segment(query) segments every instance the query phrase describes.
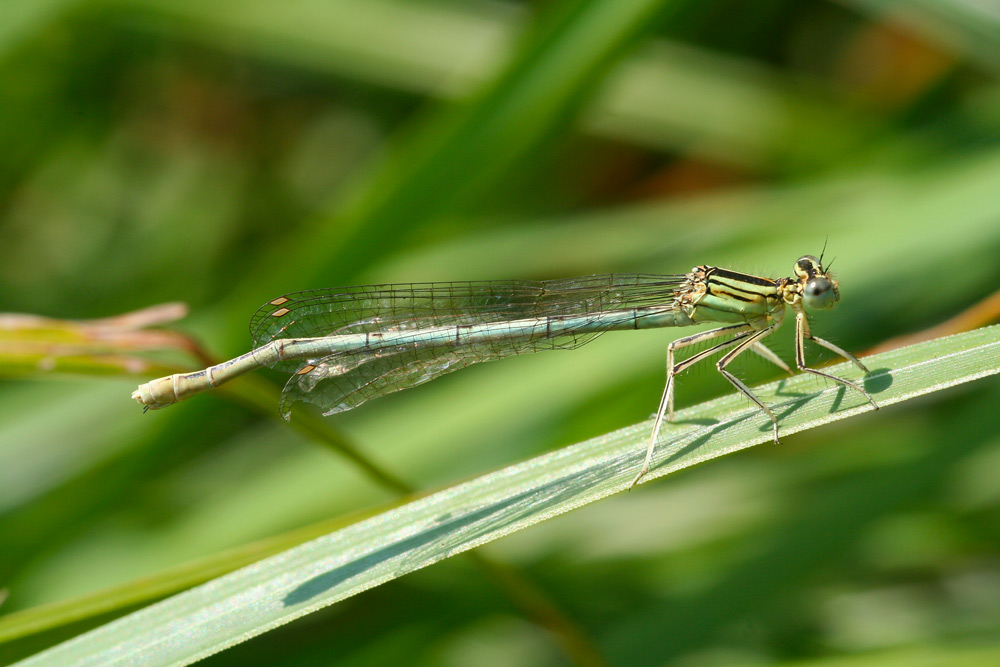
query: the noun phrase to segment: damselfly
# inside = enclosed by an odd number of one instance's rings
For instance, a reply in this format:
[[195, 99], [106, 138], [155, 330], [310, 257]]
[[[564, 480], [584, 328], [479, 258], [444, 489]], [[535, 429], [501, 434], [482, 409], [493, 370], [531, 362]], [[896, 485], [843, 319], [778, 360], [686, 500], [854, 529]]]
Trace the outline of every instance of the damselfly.
[[[771, 419], [774, 439], [778, 443], [778, 423], [773, 411], [727, 368], [737, 356], [751, 349], [790, 374], [790, 367], [762, 343], [783, 321], [787, 307], [795, 312], [795, 363], [799, 370], [823, 377], [860, 392], [877, 409], [874, 399], [857, 383], [805, 366], [804, 340], [810, 339], [852, 362], [865, 373], [870, 372], [854, 355], [811, 333], [805, 309], [829, 309], [839, 300], [838, 284], [815, 256], [803, 256], [795, 262], [793, 278], [768, 279], [708, 266], [697, 266], [685, 275], [605, 274], [564, 280], [425, 283], [365, 286], [296, 292], [272, 300], [260, 308], [250, 322], [255, 350], [205, 370], [160, 378], [140, 386], [131, 396], [149, 409], [159, 409], [265, 365], [292, 373], [281, 396], [280, 411], [286, 420], [295, 401], [314, 403], [328, 415], [352, 409], [368, 400], [417, 385], [471, 364], [546, 349], [574, 349], [607, 331], [682, 326], [716, 323], [724, 326], [673, 341], [667, 348], [667, 382], [655, 418], [643, 466], [633, 485], [647, 472], [663, 419], [672, 420], [675, 376], [712, 355], [726, 351], [716, 364], [718, 371]], [[726, 339], [677, 362], [678, 349], [721, 338]]]

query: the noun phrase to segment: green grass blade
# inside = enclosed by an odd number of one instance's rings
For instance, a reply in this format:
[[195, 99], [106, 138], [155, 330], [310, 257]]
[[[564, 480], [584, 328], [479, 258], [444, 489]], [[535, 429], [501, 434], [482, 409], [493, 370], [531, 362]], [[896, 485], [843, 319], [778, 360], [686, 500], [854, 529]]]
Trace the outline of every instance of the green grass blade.
[[126, 609], [147, 605], [151, 602], [177, 593], [222, 575], [331, 532], [372, 513], [366, 510], [360, 515], [341, 516], [270, 538], [248, 544], [168, 569], [152, 575], [93, 593], [0, 616], [0, 644], [5, 644], [90, 621], [93, 626], [97, 624], [94, 619], [106, 614], [123, 614]]
[[[641, 461], [650, 423], [641, 423], [510, 467], [404, 505], [279, 554], [113, 622], [24, 661], [23, 665], [125, 664], [141, 655], [145, 665], [187, 664], [392, 579], [625, 489]], [[843, 363], [827, 370], [863, 382], [883, 407], [1000, 372], [1000, 326], [993, 326], [873, 356], [865, 359], [873, 374], [866, 378]], [[770, 440], [770, 424], [740, 396], [730, 395], [678, 412], [678, 421], [665, 429], [647, 481], [686, 467]], [[758, 395], [776, 409], [784, 436], [870, 410], [863, 398], [810, 376], [799, 375], [758, 388]]]

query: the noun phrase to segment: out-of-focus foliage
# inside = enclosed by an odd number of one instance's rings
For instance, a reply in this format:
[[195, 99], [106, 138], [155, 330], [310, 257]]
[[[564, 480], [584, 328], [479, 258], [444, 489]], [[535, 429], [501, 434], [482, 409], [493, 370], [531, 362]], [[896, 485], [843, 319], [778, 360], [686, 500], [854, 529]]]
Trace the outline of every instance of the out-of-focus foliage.
[[[994, 294], [1000, 275], [1000, 34], [995, 16], [974, 3], [637, 1], [543, 2], [357, 0], [262, 2], [8, 0], [0, 5], [0, 309], [67, 321], [105, 318], [170, 301], [188, 302], [190, 316], [176, 325], [221, 359], [246, 351], [245, 320], [262, 301], [293, 289], [373, 282], [567, 276], [609, 271], [675, 273], [704, 262], [776, 276], [827, 241], [844, 297], [838, 309], [815, 317], [815, 330], [854, 352], [938, 324]], [[1000, 652], [1000, 423], [997, 382], [987, 381], [785, 439], [782, 448], [758, 447], [534, 527], [484, 550], [535, 588], [523, 595], [460, 558], [423, 570], [213, 657], [213, 664], [451, 663], [555, 664], [596, 654], [615, 664], [792, 662], [988, 662]], [[71, 365], [42, 354], [30, 368], [9, 349], [24, 338], [0, 336], [0, 502], [0, 585], [4, 615], [59, 602], [71, 610], [60, 622], [0, 643], [0, 662], [22, 657], [192, 582], [189, 562], [212, 562], [201, 577], [241, 564], [240, 549], [257, 540], [304, 540], [316, 522], [340, 522], [398, 499], [399, 488], [433, 489], [648, 417], [662, 389], [663, 350], [673, 331], [610, 334], [574, 353], [547, 353], [474, 368], [331, 419], [281, 423], [268, 373], [232, 389], [144, 416], [128, 396], [146, 366], [102, 363], [141, 354], [141, 339], [76, 350]], [[695, 371], [679, 385], [682, 405], [730, 390], [713, 372]], [[167, 343], [145, 360], [155, 368], [198, 368], [197, 349]], [[544, 596], [562, 621], [543, 627], [523, 601]], [[755, 382], [772, 377], [770, 368], [751, 359], [738, 372]], [[565, 636], [583, 637], [594, 652], [566, 650]], [[169, 584], [145, 591], [140, 576]], [[791, 357], [786, 331], [776, 351]], [[82, 594], [107, 604], [74, 604]]]

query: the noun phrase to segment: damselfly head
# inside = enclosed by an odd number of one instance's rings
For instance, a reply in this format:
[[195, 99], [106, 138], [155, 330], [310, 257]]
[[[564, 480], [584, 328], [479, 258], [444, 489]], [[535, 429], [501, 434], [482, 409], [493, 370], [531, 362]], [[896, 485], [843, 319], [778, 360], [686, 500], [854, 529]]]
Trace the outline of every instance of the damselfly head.
[[829, 309], [839, 300], [838, 284], [823, 268], [820, 260], [813, 256], [803, 256], [796, 262], [794, 270], [796, 278], [802, 287], [801, 292], [803, 303], [808, 309]]

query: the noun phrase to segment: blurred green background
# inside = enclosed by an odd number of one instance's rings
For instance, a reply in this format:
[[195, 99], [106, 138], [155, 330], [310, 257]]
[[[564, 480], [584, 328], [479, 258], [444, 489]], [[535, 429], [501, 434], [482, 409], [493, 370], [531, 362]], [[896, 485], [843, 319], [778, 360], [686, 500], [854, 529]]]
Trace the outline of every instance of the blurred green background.
[[[986, 3], [860, 0], [502, 2], [491, 0], [294, 0], [282, 3], [175, 0], [5, 0], [0, 12], [0, 311], [69, 319], [104, 318], [166, 302], [184, 301], [191, 314], [173, 325], [221, 360], [247, 351], [246, 322], [260, 303], [291, 290], [373, 282], [560, 277], [614, 271], [676, 274], [702, 262], [774, 277], [789, 275], [796, 257], [826, 249], [841, 283], [841, 307], [814, 317], [813, 330], [856, 352], [942, 322], [989, 298], [1000, 281], [1000, 15]], [[480, 551], [550, 603], [584, 647], [572, 651], [469, 558], [456, 558], [408, 576], [206, 660], [206, 664], [544, 665], [603, 660], [611, 664], [986, 664], [1000, 659], [1000, 385], [988, 379], [733, 455], [523, 531]], [[201, 559], [323, 521], [361, 515], [399, 500], [399, 489], [337, 451], [348, 445], [412, 489], [429, 491], [649, 417], [661, 395], [668, 330], [607, 335], [575, 353], [548, 353], [476, 367], [328, 420], [277, 419], [279, 376], [265, 371], [225, 392], [145, 414], [127, 397], [136, 384], [162, 372], [202, 367], [197, 355], [153, 338], [86, 338], [70, 322], [25, 329], [0, 324], [0, 587], [9, 591], [0, 616], [120, 587], [136, 597], [0, 644], [0, 662], [10, 662], [149, 601], [140, 579], [191, 563], [192, 579], [167, 574], [163, 595], [215, 574]], [[730, 390], [714, 371], [685, 376], [677, 396], [681, 407]], [[773, 367], [749, 359], [737, 371], [753, 383], [774, 377]], [[784, 330], [773, 348], [791, 360], [791, 335]]]

